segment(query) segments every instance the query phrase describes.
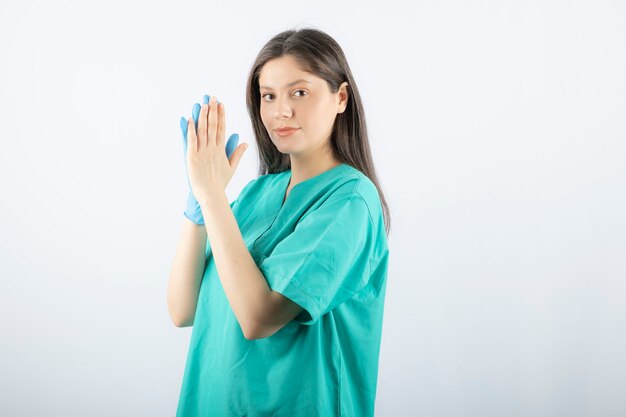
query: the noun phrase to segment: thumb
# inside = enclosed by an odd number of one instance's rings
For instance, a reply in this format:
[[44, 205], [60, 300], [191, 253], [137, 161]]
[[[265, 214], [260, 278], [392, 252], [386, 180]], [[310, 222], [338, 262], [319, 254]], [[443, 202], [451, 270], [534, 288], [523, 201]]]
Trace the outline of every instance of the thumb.
[[239, 145], [232, 154], [230, 159], [229, 160], [230, 164], [233, 168], [233, 170], [236, 170], [238, 166], [240, 161], [248, 147], [248, 143], [244, 143], [240, 145]]

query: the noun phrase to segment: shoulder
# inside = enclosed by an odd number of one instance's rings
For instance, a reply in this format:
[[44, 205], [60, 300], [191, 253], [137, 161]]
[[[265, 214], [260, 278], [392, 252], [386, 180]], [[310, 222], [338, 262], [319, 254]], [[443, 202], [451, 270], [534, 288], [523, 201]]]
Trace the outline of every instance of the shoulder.
[[369, 177], [357, 169], [347, 164], [345, 174], [340, 177], [340, 183], [333, 193], [333, 198], [340, 198], [352, 200], [361, 200], [368, 211], [373, 222], [377, 223], [382, 216], [382, 206], [378, 190], [375, 184], [371, 181]]
[[347, 204], [353, 207], [352, 212], [357, 218], [359, 212], [363, 213], [367, 210], [368, 216], [361, 214], [363, 219], [368, 218], [367, 225], [363, 224], [363, 230], [367, 229], [366, 233], [370, 236], [372, 247], [371, 263], [374, 265], [381, 259], [385, 259], [388, 252], [387, 238], [382, 204], [377, 187], [369, 177], [354, 167], [350, 167], [350, 175], [344, 186], [344, 192], [341, 193], [343, 198], [347, 198], [349, 202]]

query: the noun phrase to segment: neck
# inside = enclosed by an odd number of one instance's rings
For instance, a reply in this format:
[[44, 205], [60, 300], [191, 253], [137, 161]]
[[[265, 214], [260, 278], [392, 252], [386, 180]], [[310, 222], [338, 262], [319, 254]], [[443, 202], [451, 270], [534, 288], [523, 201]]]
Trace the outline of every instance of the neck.
[[291, 180], [288, 188], [290, 188], [299, 183], [320, 174], [341, 164], [341, 162], [329, 156], [322, 158], [312, 159], [314, 158], [303, 159], [295, 157], [292, 155], [290, 159], [291, 165]]

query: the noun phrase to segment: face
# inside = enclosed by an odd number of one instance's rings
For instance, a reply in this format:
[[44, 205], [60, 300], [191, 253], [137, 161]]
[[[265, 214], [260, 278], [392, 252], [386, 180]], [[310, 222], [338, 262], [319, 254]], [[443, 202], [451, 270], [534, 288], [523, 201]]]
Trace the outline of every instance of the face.
[[[312, 157], [318, 153], [323, 152], [330, 138], [334, 121], [338, 113], [344, 112], [347, 105], [347, 82], [343, 83], [337, 93], [331, 93], [325, 80], [300, 69], [295, 59], [287, 55], [267, 61], [260, 73], [259, 80], [261, 101], [260, 110], [262, 121], [274, 144], [281, 153], [288, 154], [298, 157]], [[292, 127], [297, 129], [294, 133], [288, 136], [280, 136], [275, 129], [283, 127]]]

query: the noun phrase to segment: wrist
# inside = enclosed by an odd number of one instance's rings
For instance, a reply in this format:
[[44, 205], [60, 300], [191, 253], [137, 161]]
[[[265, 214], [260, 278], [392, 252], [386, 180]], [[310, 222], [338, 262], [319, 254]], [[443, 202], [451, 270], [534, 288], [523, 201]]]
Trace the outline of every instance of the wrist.
[[209, 190], [198, 198], [198, 203], [201, 208], [203, 212], [208, 208], [209, 208], [216, 203], [218, 203], [222, 200], [227, 198], [224, 190], [214, 189], [213, 190]]

